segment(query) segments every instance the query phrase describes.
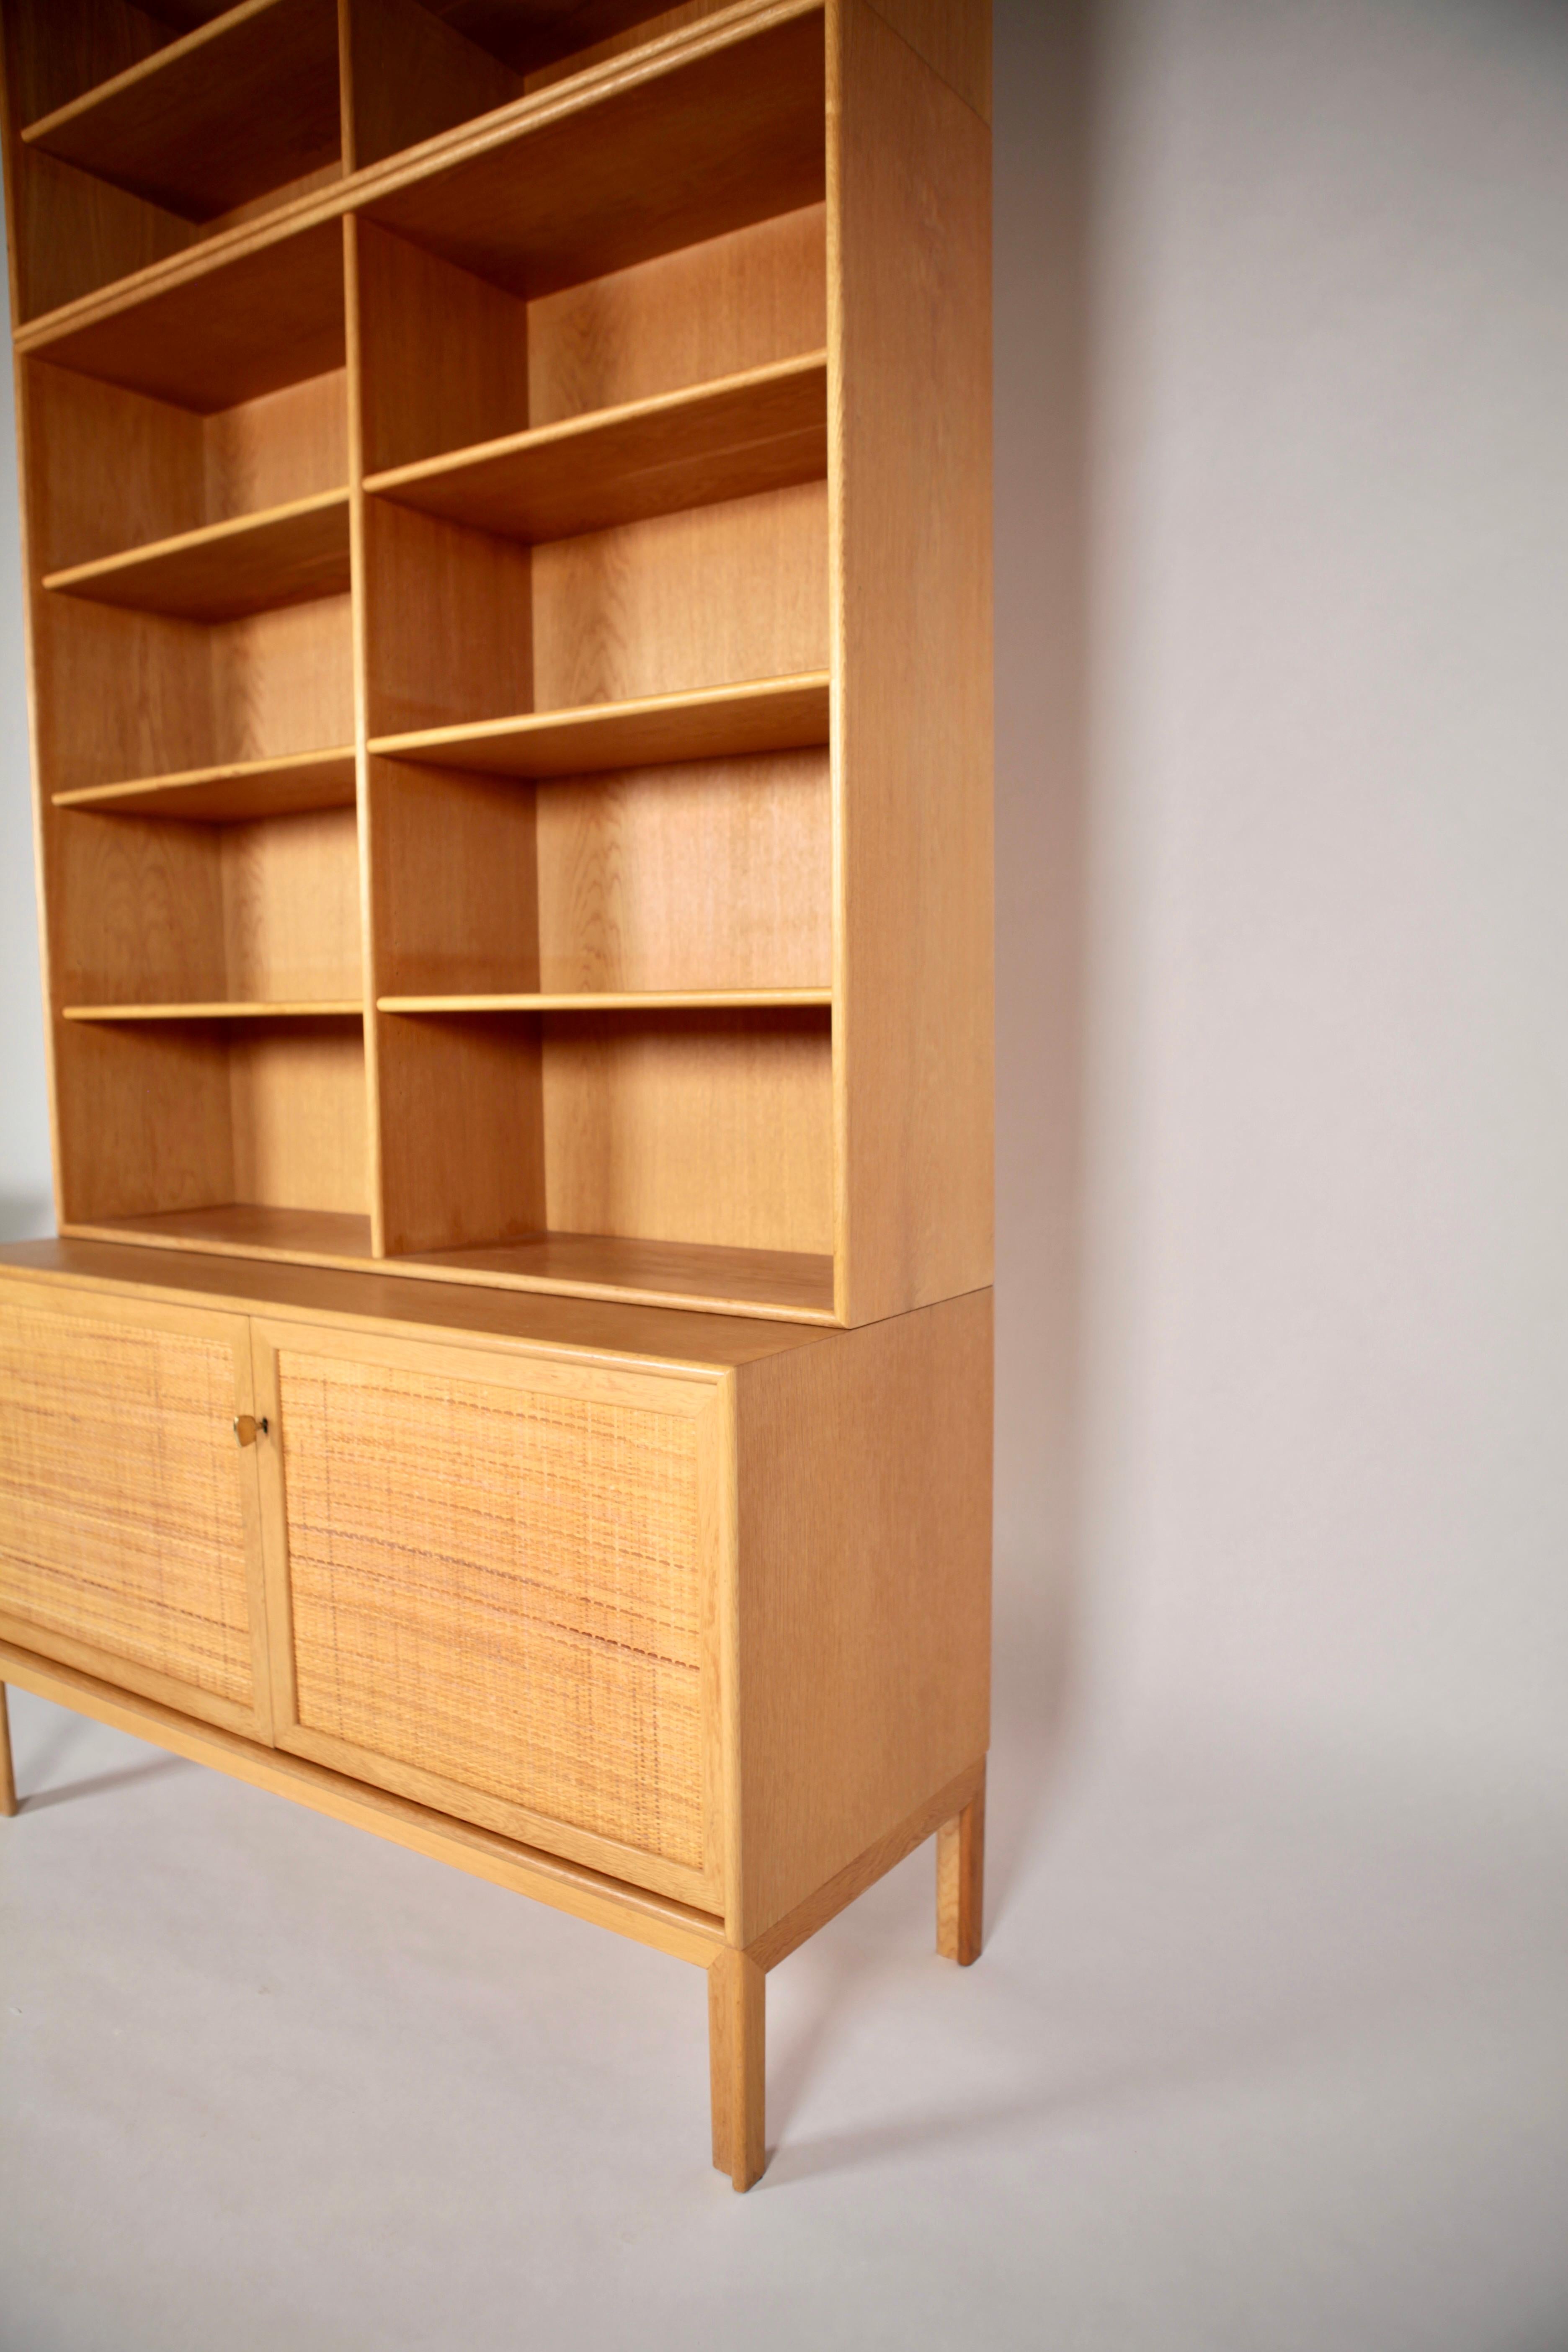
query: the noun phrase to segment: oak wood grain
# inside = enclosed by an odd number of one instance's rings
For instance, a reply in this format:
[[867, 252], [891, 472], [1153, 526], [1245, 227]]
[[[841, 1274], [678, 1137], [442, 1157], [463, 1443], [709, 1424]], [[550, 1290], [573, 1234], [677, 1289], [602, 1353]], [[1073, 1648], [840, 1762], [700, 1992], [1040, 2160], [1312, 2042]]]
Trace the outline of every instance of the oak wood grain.
[[265, 512], [226, 520], [45, 576], [46, 590], [194, 620], [219, 621], [347, 593], [350, 585], [348, 491], [321, 493]]
[[29, 144], [192, 221], [204, 221], [321, 169], [341, 157], [336, 0], [242, 0], [237, 5], [26, 126], [21, 136]]
[[967, 1967], [980, 1957], [984, 1937], [984, 1911], [985, 1784], [983, 1772], [978, 1787], [956, 1813], [943, 1822], [937, 1835], [937, 1948], [940, 1954]]
[[765, 1972], [747, 1953], [728, 1947], [715, 1955], [709, 1968], [710, 2033], [713, 2161], [717, 2168], [729, 2174], [738, 2193], [750, 2189], [765, 2169]]
[[[836, 730], [839, 785], [837, 1144], [841, 1316], [858, 1324], [991, 1281], [993, 1200], [993, 960], [989, 131], [865, 0], [844, 0], [838, 9], [833, 181]], [[889, 268], [889, 254], [917, 252], [920, 268]]]
[[987, 1748], [990, 1653], [992, 1298], [986, 1290], [845, 1333], [786, 1360], [747, 1367], [738, 1377], [739, 1554], [746, 1565], [738, 1639], [741, 1910], [730, 1931], [748, 1948], [970, 1769]]

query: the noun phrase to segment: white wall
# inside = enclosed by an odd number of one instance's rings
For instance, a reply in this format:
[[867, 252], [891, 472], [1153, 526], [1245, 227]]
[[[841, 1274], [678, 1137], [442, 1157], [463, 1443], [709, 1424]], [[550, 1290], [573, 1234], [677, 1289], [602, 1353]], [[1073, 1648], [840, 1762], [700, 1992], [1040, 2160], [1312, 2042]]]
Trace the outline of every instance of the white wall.
[[[999, 1554], [1011, 1620], [1044, 1601], [1059, 1687], [1032, 1701], [1091, 1718], [1181, 1705], [1255, 1710], [1327, 1736], [1539, 1769], [1568, 1762], [1568, 11], [1539, 0], [1119, 0], [1098, 14], [1091, 60], [1066, 0], [998, 0], [999, 870], [1001, 1017]], [[13, 556], [0, 559], [0, 1209], [48, 1185]]]
[[[1252, 1709], [1325, 1733], [1560, 1770], [1568, 1748], [1568, 11], [1537, 0], [1120, 0], [1097, 25], [1089, 250], [1089, 753], [1076, 779], [1033, 758], [1024, 719], [1032, 562], [1017, 545], [1032, 319], [1018, 310], [1039, 218], [1016, 204], [1000, 215], [1002, 592], [1016, 593], [1001, 690], [1004, 836], [1025, 837], [1019, 805], [1081, 801], [1088, 838], [1083, 1481], [1079, 1488], [1080, 1667], [1100, 1701]], [[1026, 1050], [1039, 961], [1024, 878], [1004, 867], [1001, 967], [1010, 1139], [1063, 1082], [1063, 1064]], [[1052, 106], [1042, 53], [1065, 12], [1004, 2], [999, 25], [999, 188]], [[1004, 1273], [1025, 1297], [1035, 1268], [1017, 1166], [1004, 1196]], [[1016, 1444], [1002, 1459], [1001, 1519], [1016, 1579], [1032, 1569]], [[1043, 394], [1035, 425], [1037, 467], [1051, 463]]]

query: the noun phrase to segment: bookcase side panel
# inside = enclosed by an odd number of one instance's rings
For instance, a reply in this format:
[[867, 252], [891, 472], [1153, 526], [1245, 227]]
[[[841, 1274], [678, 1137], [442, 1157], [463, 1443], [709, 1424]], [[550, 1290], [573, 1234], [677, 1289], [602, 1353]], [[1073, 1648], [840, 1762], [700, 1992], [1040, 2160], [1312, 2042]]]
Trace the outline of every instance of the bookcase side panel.
[[864, 0], [843, 0], [830, 18], [830, 245], [837, 877], [839, 1314], [858, 1324], [987, 1284], [992, 1270], [993, 974], [991, 551], [990, 134], [985, 125]]

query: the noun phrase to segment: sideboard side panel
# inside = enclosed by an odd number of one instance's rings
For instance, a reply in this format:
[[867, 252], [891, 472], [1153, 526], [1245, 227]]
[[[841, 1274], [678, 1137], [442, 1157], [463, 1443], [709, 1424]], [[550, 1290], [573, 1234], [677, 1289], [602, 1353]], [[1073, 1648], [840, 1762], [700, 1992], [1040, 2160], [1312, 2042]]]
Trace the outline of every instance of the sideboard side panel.
[[989, 1740], [993, 1296], [987, 1289], [825, 1340], [817, 1346], [747, 1368], [738, 1375], [739, 1600], [737, 1664], [740, 1903], [731, 1936], [749, 1945], [984, 1755]]

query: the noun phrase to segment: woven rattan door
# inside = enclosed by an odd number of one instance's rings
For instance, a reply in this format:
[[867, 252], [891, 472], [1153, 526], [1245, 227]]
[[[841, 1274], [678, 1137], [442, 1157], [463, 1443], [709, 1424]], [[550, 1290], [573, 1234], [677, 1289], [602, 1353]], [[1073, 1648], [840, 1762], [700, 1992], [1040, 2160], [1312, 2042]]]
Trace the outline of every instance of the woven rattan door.
[[253, 1407], [247, 1319], [241, 1315], [146, 1303], [114, 1295], [15, 1282], [0, 1286], [0, 1633], [19, 1645], [256, 1738], [271, 1737], [255, 1449], [238, 1442]]
[[719, 1643], [726, 1389], [722, 1381], [626, 1373], [479, 1349], [256, 1323], [256, 1385], [275, 1433], [260, 1451], [278, 1745], [567, 1859], [712, 1911], [722, 1906]]

